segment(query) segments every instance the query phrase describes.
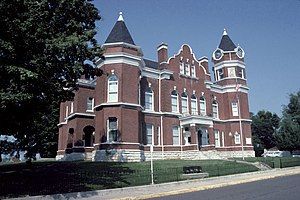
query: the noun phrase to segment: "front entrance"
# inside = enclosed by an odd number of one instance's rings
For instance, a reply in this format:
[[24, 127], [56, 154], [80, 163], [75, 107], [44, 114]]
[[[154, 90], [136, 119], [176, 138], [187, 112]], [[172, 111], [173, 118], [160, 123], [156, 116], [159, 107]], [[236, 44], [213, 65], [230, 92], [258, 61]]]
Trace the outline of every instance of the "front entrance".
[[199, 151], [204, 145], [208, 145], [209, 143], [209, 137], [207, 129], [200, 129], [197, 131], [198, 147]]
[[198, 145], [198, 149], [200, 150], [202, 146], [202, 131], [200, 128], [197, 133]]

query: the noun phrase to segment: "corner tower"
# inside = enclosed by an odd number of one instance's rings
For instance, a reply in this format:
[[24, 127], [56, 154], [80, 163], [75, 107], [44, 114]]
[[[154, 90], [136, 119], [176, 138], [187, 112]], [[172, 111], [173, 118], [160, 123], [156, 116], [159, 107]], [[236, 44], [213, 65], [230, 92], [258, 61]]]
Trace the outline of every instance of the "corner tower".
[[[139, 100], [139, 85], [141, 73], [141, 66], [143, 54], [139, 46], [136, 45], [129, 32], [123, 18], [122, 12], [120, 12], [118, 19], [111, 31], [102, 47], [104, 50], [104, 54], [105, 60], [101, 59], [96, 63], [98, 68], [103, 70], [103, 75], [97, 79], [95, 103], [95, 126], [96, 131], [95, 136], [95, 145], [99, 152], [108, 148], [117, 149], [138, 149], [139, 147], [140, 138], [139, 134], [141, 129], [140, 124], [135, 122], [140, 121], [140, 114], [141, 106]], [[105, 151], [104, 150], [104, 154], [99, 156], [105, 156]]]
[[246, 80], [245, 66], [244, 59], [245, 53], [243, 49], [239, 45], [235, 45], [228, 35], [226, 29], [224, 29], [220, 44], [217, 49], [213, 52], [212, 59], [214, 65], [213, 69], [215, 77], [215, 82], [220, 85], [225, 86], [225, 85], [240, 84], [245, 86], [247, 85]]

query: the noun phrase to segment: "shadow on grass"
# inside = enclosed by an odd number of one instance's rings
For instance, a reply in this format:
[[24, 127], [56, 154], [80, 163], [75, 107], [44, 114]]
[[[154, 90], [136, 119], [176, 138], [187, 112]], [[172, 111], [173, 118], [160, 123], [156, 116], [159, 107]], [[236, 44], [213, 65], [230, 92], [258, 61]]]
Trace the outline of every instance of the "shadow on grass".
[[[32, 196], [37, 195], [42, 195], [90, 191], [96, 189], [101, 189], [123, 187], [131, 184], [125, 178], [135, 171], [116, 163], [79, 162], [37, 162], [30, 164], [20, 163], [22, 164], [4, 165], [0, 166], [0, 197], [15, 197], [28, 195]], [[89, 196], [93, 196], [93, 192], [89, 192]], [[68, 194], [69, 198], [72, 194]], [[75, 193], [73, 197], [77, 197]]]

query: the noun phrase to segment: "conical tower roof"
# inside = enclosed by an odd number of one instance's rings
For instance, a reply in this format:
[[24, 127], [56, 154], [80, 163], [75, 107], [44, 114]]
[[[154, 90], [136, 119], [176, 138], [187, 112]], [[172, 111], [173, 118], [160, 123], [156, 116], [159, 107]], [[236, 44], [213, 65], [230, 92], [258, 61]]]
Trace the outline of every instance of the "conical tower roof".
[[111, 31], [105, 42], [106, 43], [111, 43], [122, 42], [130, 44], [135, 45], [135, 44], [125, 24], [122, 14], [120, 11], [118, 20]]
[[230, 38], [227, 33], [226, 29], [224, 29], [222, 38], [218, 48], [222, 49], [224, 51], [235, 51], [233, 50], [237, 47], [236, 46]]

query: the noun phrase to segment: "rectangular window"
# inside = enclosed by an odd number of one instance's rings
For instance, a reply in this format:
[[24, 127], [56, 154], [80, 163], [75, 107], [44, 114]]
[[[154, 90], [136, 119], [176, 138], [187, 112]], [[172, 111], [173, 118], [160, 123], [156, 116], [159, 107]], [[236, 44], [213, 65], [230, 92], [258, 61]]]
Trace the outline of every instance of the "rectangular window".
[[86, 111], [91, 112], [93, 112], [94, 104], [94, 98], [90, 97], [88, 98], [87, 99], [87, 107]]
[[178, 97], [174, 95], [173, 96], [172, 94], [171, 99], [172, 112], [176, 112], [177, 114], [178, 110]]
[[240, 135], [241, 134], [236, 133], [234, 136], [235, 145], [236, 144], [240, 144], [241, 143], [240, 138], [241, 140]]
[[173, 145], [179, 145], [179, 127], [178, 126], [174, 126], [172, 129], [173, 137]]
[[205, 100], [200, 100], [200, 114], [201, 116], [205, 116], [206, 114], [206, 105]]
[[191, 69], [191, 75], [192, 77], [196, 77], [196, 75], [195, 66], [192, 66]]
[[118, 141], [118, 127], [117, 118], [115, 117], [109, 117], [108, 122], [108, 141], [110, 142], [114, 142]]
[[182, 61], [180, 64], [180, 74], [184, 74], [184, 63]]
[[185, 75], [190, 76], [190, 65], [189, 64], [185, 64]]
[[231, 67], [229, 68], [228, 68], [227, 72], [228, 70], [228, 77], [236, 77], [236, 71], [235, 67]]
[[218, 104], [213, 104], [212, 107], [213, 114], [213, 118], [219, 118], [218, 113]]
[[208, 145], [209, 143], [209, 137], [208, 132], [209, 131], [206, 130], [202, 131], [201, 139], [202, 141], [202, 145]]
[[111, 102], [117, 102], [118, 100], [118, 82], [116, 81], [109, 81], [109, 86], [108, 90], [109, 88], [108, 95], [108, 101]]
[[214, 131], [215, 135], [215, 147], [220, 147], [220, 138], [219, 131], [217, 130]]
[[239, 116], [238, 109], [238, 103], [236, 102], [232, 102], [232, 115], [235, 116]]
[[146, 92], [145, 95], [145, 110], [153, 110], [153, 93]]
[[153, 136], [153, 125], [151, 124], [146, 124], [146, 132], [147, 142], [146, 140], [147, 143], [145, 144], [149, 145], [153, 144], [152, 140]]
[[195, 99], [191, 99], [191, 109], [192, 115], [198, 115], [197, 106], [197, 100]]
[[182, 97], [182, 114], [187, 114], [188, 112], [188, 108], [187, 97]]

